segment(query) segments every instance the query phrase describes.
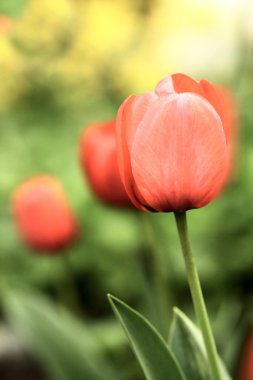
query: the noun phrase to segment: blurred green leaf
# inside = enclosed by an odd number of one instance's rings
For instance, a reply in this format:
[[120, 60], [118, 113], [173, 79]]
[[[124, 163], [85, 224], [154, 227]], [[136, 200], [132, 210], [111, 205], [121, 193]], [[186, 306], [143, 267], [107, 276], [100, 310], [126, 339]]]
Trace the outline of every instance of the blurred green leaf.
[[211, 376], [209, 370], [209, 366], [203, 342], [200, 331], [197, 328], [178, 308], [174, 308], [174, 316], [173, 321], [171, 326], [169, 343], [171, 348], [181, 365], [188, 378], [192, 380], [211, 380]]
[[55, 308], [45, 299], [38, 294], [28, 295], [21, 292], [15, 293], [8, 291], [3, 295], [4, 309], [9, 320], [17, 333], [21, 336], [23, 340], [35, 353], [42, 362], [47, 370], [49, 370], [55, 379], [64, 380], [111, 380], [112, 378], [119, 379], [119, 374], [115, 374], [113, 370], [102, 356], [100, 344], [89, 332], [89, 328], [81, 324], [63, 308]]
[[[212, 378], [209, 369], [209, 365], [201, 333], [200, 331], [184, 313], [177, 308], [174, 308], [174, 318], [171, 327], [169, 340], [170, 346], [178, 361], [182, 367], [189, 380], [211, 380]], [[222, 378], [225, 380], [231, 380], [223, 364], [222, 364]]]
[[148, 380], [162, 380], [166, 379], [177, 380], [185, 380], [185, 377], [172, 353], [164, 340], [150, 323], [140, 314], [118, 299], [109, 295], [109, 299], [116, 316], [120, 321], [127, 335], [133, 350]]
[[0, 13], [6, 14], [10, 16], [18, 16], [23, 10], [26, 4], [26, 0], [11, 0], [13, 1], [5, 0], [1, 0], [0, 3]]

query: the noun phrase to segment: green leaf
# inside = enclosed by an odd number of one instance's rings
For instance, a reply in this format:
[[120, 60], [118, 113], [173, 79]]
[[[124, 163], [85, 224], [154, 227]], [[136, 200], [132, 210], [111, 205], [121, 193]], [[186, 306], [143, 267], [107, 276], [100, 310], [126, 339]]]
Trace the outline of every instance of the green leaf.
[[133, 350], [142, 368], [145, 375], [148, 380], [185, 380], [185, 377], [169, 347], [160, 335], [150, 323], [140, 314], [121, 301], [114, 297], [109, 295], [109, 299], [116, 316], [120, 321], [127, 335]]
[[62, 307], [57, 307], [38, 294], [29, 295], [22, 292], [12, 292], [8, 291], [3, 296], [4, 308], [7, 318], [16, 332], [42, 363], [54, 379], [61, 380], [109, 380], [121, 378], [119, 374], [115, 374], [113, 370], [108, 364], [102, 354], [100, 344], [90, 333], [88, 327], [82, 324]]
[[[212, 379], [209, 368], [209, 365], [203, 340], [201, 332], [185, 314], [177, 308], [174, 308], [174, 318], [171, 327], [169, 340], [170, 346], [178, 361], [182, 367], [188, 380], [210, 380]], [[221, 362], [223, 380], [231, 380], [223, 363]]]
[[202, 337], [200, 332], [194, 324], [178, 309], [174, 307], [174, 316], [171, 327], [169, 343], [172, 350], [175, 355], [180, 363], [188, 379], [195, 380], [211, 380], [211, 376], [209, 370], [209, 366], [204, 347]]

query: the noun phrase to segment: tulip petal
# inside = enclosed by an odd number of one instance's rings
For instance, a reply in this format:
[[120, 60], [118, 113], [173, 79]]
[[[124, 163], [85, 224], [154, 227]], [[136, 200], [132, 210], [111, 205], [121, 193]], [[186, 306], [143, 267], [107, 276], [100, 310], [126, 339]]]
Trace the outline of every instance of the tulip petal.
[[132, 174], [131, 165], [130, 161], [129, 148], [127, 136], [131, 136], [131, 119], [132, 115], [131, 108], [132, 104], [136, 97], [137, 96], [133, 95], [127, 98], [122, 104], [119, 109], [117, 114], [116, 125], [116, 134], [117, 144], [119, 148], [118, 151], [118, 164], [122, 182], [129, 197], [133, 204], [138, 208], [144, 211], [147, 210], [141, 204], [136, 196], [135, 191], [136, 186]]
[[157, 99], [157, 95], [152, 92], [148, 92], [150, 93], [145, 93], [140, 96], [136, 96], [130, 108], [131, 108], [131, 122], [129, 122], [128, 126], [126, 129], [126, 135], [127, 143], [130, 151], [135, 134], [136, 131], [139, 124], [143, 118], [144, 115], [147, 111], [150, 105]]
[[90, 186], [99, 199], [105, 203], [122, 207], [132, 205], [127, 195], [121, 180], [117, 160], [115, 125], [115, 120], [105, 122], [100, 122], [89, 125], [84, 131], [81, 139], [80, 150], [80, 159], [82, 167], [88, 180]]
[[174, 87], [172, 76], [168, 76], [164, 78], [157, 84], [157, 85], [155, 89], [155, 93], [159, 96], [169, 94], [177, 92], [176, 91]]
[[219, 115], [222, 121], [225, 133], [226, 139], [229, 145], [231, 138], [231, 134], [233, 134], [233, 128], [235, 116], [234, 107], [233, 101], [229, 95], [224, 89], [205, 80], [198, 82], [193, 79], [187, 75], [178, 73], [170, 76], [166, 77], [160, 81], [156, 87], [155, 91], [158, 96], [174, 93], [182, 93], [189, 92], [197, 94], [203, 97], [208, 101], [209, 101]]
[[160, 96], [165, 94], [176, 93], [180, 93], [191, 92], [197, 94], [201, 96], [204, 96], [204, 92], [202, 88], [199, 83], [187, 75], [178, 73], [179, 74], [174, 74], [170, 76], [166, 77], [160, 81], [156, 87], [155, 92]]
[[140, 193], [150, 207], [158, 211], [182, 211], [203, 206], [210, 202], [221, 189], [228, 171], [228, 153], [222, 124], [219, 116], [212, 106], [203, 98], [194, 94], [184, 93], [160, 97], [151, 104], [136, 132], [131, 151], [131, 159], [132, 175]]
[[234, 106], [231, 98], [225, 90], [218, 86], [214, 85], [209, 82], [205, 80], [200, 80], [200, 84], [203, 89], [204, 93], [204, 97], [211, 103], [221, 118], [223, 125], [227, 143], [230, 144], [231, 140], [231, 136], [234, 123]]
[[125, 100], [119, 109], [116, 124], [117, 122], [116, 130], [118, 145], [121, 149], [118, 149], [118, 155], [119, 169], [121, 174], [121, 178], [129, 197], [136, 207], [142, 210], [147, 210], [146, 203], [142, 196], [138, 191], [132, 173], [129, 150], [130, 152], [132, 144], [138, 126], [149, 107], [157, 98], [157, 95], [153, 93], [146, 93], [140, 96], [132, 95]]

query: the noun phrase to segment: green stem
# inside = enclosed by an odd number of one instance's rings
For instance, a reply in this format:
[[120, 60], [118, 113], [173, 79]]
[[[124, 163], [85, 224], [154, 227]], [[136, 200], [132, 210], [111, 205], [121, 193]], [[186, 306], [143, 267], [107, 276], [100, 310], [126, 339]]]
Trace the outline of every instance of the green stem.
[[186, 215], [185, 211], [181, 213], [175, 213], [175, 217], [177, 225], [182, 250], [184, 258], [187, 275], [194, 306], [195, 311], [198, 322], [202, 331], [203, 338], [205, 345], [207, 354], [209, 361], [210, 367], [212, 374], [212, 378], [215, 380], [222, 380], [221, 369], [220, 363], [216, 347], [209, 320], [205, 303], [202, 292], [199, 278], [193, 255], [191, 250], [188, 232]]
[[67, 303], [69, 307], [72, 311], [76, 312], [77, 315], [81, 316], [83, 313], [81, 304], [78, 291], [75, 280], [75, 276], [73, 270], [69, 255], [71, 253], [67, 252], [63, 252], [63, 253], [60, 258], [62, 262], [65, 278], [64, 285], [61, 291], [64, 292], [65, 298]]
[[168, 293], [167, 278], [166, 266], [165, 259], [163, 252], [160, 248], [159, 242], [157, 238], [157, 234], [153, 220], [152, 221], [153, 214], [149, 214], [143, 213], [144, 221], [146, 228], [146, 232], [149, 243], [149, 246], [151, 255], [152, 279], [156, 300], [158, 317], [159, 321], [160, 329], [161, 333], [167, 338], [170, 321], [170, 312], [172, 309], [172, 294]]
[[160, 332], [166, 337], [167, 337], [170, 320], [171, 300], [172, 298], [171, 294], [168, 294], [167, 287], [167, 281], [166, 274], [167, 274], [165, 270], [166, 266], [164, 258], [160, 249], [159, 243], [156, 238], [157, 234], [156, 233], [154, 224], [151, 219], [153, 215], [142, 213], [142, 217], [146, 234], [147, 239], [149, 243], [149, 247], [151, 266], [151, 281], [154, 293], [156, 303], [157, 319], [157, 323], [159, 327]]

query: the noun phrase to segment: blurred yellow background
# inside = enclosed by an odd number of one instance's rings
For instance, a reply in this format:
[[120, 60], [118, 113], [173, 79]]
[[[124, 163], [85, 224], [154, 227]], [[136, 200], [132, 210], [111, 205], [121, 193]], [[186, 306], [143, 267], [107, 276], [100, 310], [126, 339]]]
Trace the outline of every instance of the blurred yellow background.
[[171, 1], [167, 0], [142, 0], [134, 1], [112, 0], [67, 0], [43, 1], [27, 0], [15, 18], [15, 23], [8, 33], [2, 33], [0, 42], [1, 96], [0, 104], [2, 108], [31, 92], [34, 85], [49, 87], [56, 97], [72, 100], [88, 94], [96, 94], [102, 91], [101, 85], [109, 87], [111, 91], [121, 94], [151, 90], [160, 78], [174, 72], [186, 72], [190, 75], [228, 80], [238, 61], [238, 51], [241, 43], [248, 39], [253, 39], [253, 33], [245, 2], [237, 0], [226, 1], [186, 0]]

